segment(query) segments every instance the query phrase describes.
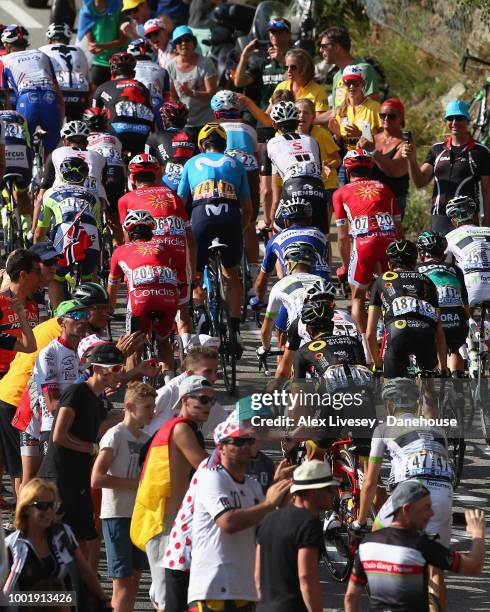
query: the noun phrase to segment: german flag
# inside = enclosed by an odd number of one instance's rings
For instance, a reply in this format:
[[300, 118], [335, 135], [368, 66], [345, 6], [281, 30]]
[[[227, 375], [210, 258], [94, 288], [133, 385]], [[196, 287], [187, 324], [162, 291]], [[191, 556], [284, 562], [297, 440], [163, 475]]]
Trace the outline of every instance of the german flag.
[[187, 419], [180, 417], [175, 417], [164, 424], [155, 435], [151, 444], [142, 470], [130, 527], [130, 537], [135, 546], [144, 551], [149, 540], [165, 530], [165, 514], [167, 501], [171, 494], [170, 469], [170, 441], [175, 425], [181, 422], [192, 423]]

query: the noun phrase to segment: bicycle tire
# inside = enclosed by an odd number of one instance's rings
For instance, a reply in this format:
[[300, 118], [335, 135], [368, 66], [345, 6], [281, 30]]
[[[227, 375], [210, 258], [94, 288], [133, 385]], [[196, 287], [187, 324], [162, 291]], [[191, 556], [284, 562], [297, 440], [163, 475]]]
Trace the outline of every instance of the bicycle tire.
[[241, 262], [239, 271], [242, 288], [242, 297], [241, 318], [240, 316], [241, 323], [245, 323], [247, 318], [248, 300], [248, 294], [250, 287], [250, 278], [245, 250], [243, 248]]
[[474, 393], [475, 405], [478, 409], [480, 416], [483, 438], [488, 446], [490, 443], [490, 410], [489, 401], [488, 378], [481, 377], [477, 382]]
[[232, 328], [230, 318], [228, 305], [222, 301], [218, 309], [218, 336], [220, 339], [220, 359], [225, 387], [229, 394], [233, 395], [236, 389], [236, 344], [235, 333]]
[[453, 436], [448, 437], [448, 449], [453, 465], [454, 475], [453, 488], [455, 489], [460, 483], [462, 477], [464, 466], [464, 460], [466, 445], [464, 433], [464, 408], [457, 402], [457, 398], [449, 391], [444, 394], [442, 405], [441, 417], [447, 419], [455, 419], [457, 424]]

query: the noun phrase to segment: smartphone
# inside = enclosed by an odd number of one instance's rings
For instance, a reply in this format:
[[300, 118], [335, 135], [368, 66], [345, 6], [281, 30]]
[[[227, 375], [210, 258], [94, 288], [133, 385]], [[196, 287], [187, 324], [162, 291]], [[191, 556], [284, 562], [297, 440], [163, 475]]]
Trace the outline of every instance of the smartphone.
[[373, 141], [372, 135], [371, 126], [369, 121], [363, 121], [361, 125], [362, 136], [367, 140], [369, 141]]
[[404, 130], [406, 131], [402, 131], [402, 136], [403, 140], [407, 142], [411, 142], [412, 138], [412, 134], [410, 130]]

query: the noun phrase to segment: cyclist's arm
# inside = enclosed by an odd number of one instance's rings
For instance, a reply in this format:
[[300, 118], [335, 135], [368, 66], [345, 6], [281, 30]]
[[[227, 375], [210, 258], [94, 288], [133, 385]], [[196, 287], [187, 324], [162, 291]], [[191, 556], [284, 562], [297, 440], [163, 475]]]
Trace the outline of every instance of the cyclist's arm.
[[484, 225], [489, 227], [490, 223], [490, 176], [481, 176], [481, 183], [482, 191], [484, 214]]
[[346, 223], [345, 225], [337, 225], [338, 239], [338, 245], [339, 253], [341, 257], [344, 268], [349, 268], [350, 256], [350, 239], [348, 231], [348, 227]]
[[376, 494], [381, 467], [382, 457], [370, 455], [367, 470], [364, 477], [364, 481], [361, 489], [360, 506], [358, 518], [358, 522], [362, 525], [366, 524], [367, 519]]
[[245, 229], [249, 224], [251, 219], [252, 213], [252, 202], [250, 197], [242, 199], [242, 229]]
[[107, 290], [108, 295], [109, 299], [109, 304], [112, 311], [114, 311], [116, 307], [117, 301], [117, 291], [120, 280], [120, 278], [116, 277], [109, 276]]
[[374, 365], [378, 368], [382, 368], [382, 363], [380, 357], [379, 348], [377, 338], [377, 325], [381, 311], [379, 307], [375, 305], [370, 305], [368, 311], [368, 318], [366, 330], [366, 338]]
[[322, 592], [319, 579], [318, 572], [319, 561], [318, 548], [311, 547], [303, 547], [299, 549], [297, 554], [298, 576], [303, 601], [308, 612], [323, 612]]
[[37, 222], [37, 226], [35, 229], [33, 240], [34, 243], [43, 242], [45, 238], [53, 216], [52, 212], [51, 207], [43, 203], [39, 214], [39, 218]]
[[274, 175], [273, 173], [272, 180], [272, 200], [271, 215], [271, 219], [274, 221], [277, 210], [279, 203], [281, 197], [282, 187], [281, 183], [279, 179], [279, 175]]
[[191, 280], [196, 279], [197, 261], [197, 247], [195, 238], [192, 231], [191, 226], [186, 229], [186, 239], [188, 251], [190, 269], [191, 271]]
[[268, 349], [270, 348], [271, 340], [274, 327], [274, 322], [275, 318], [268, 318], [266, 314], [260, 330], [260, 335], [263, 346]]

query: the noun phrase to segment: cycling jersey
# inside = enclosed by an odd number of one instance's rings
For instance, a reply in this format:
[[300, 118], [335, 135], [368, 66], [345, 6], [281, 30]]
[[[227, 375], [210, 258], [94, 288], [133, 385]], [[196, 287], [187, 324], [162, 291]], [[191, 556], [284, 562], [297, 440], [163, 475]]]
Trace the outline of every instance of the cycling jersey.
[[163, 181], [167, 186], [176, 191], [180, 180], [185, 162], [199, 152], [193, 136], [184, 129], [170, 128], [164, 131], [151, 133], [148, 137], [145, 146], [145, 152], [155, 156], [158, 160], [163, 168]]
[[274, 271], [276, 262], [279, 261], [283, 274], [287, 275], [286, 263], [284, 257], [284, 252], [289, 245], [296, 242], [303, 242], [311, 245], [315, 248], [317, 256], [317, 261], [311, 266], [311, 273], [320, 276], [325, 279], [330, 280], [328, 261], [328, 240], [324, 233], [313, 227], [308, 227], [297, 225], [292, 225], [275, 235], [268, 241], [261, 267], [262, 271], [268, 274]]
[[163, 129], [163, 124], [160, 112], [160, 108], [163, 102], [169, 98], [170, 85], [169, 76], [167, 71], [156, 63], [150, 60], [140, 60], [136, 62], [135, 79], [145, 85], [150, 93], [151, 99], [153, 106], [155, 121], [159, 129]]
[[378, 262], [384, 271], [388, 269], [388, 264], [386, 256], [386, 247], [396, 238], [395, 221], [399, 222], [401, 218], [397, 203], [390, 189], [378, 181], [368, 180], [356, 180], [336, 190], [333, 195], [333, 204], [336, 220], [336, 225], [340, 227], [349, 225], [349, 230], [354, 239], [349, 267], [348, 278], [350, 284], [360, 287], [367, 287], [371, 282]]
[[122, 225], [129, 210], [147, 210], [156, 221], [156, 227], [153, 233], [155, 239], [161, 241], [166, 246], [167, 252], [172, 261], [172, 266], [176, 271], [178, 280], [183, 286], [181, 290], [181, 304], [183, 299], [188, 297], [187, 249], [186, 230], [190, 226], [189, 219], [181, 199], [170, 189], [164, 186], [144, 187], [127, 193], [120, 199], [118, 204], [119, 218]]
[[171, 267], [172, 263], [164, 243], [158, 240], [153, 240], [131, 242], [118, 247], [113, 254], [111, 260], [109, 283], [113, 283], [124, 275], [128, 292], [127, 324], [132, 330], [131, 319], [137, 316], [140, 331], [147, 332], [151, 324], [150, 314], [157, 311], [159, 315], [159, 323], [157, 327], [157, 332], [161, 337], [165, 337], [171, 332], [178, 307], [179, 296], [176, 273]]
[[[10, 305], [11, 301], [11, 296], [10, 291], [4, 293], [0, 293], [0, 325], [12, 325], [11, 329], [5, 330], [5, 334], [20, 339], [22, 335], [20, 327], [20, 322], [17, 315], [12, 309]], [[34, 300], [27, 298], [24, 309], [29, 325], [33, 328], [38, 324], [39, 320], [38, 305]], [[8, 372], [10, 365], [16, 354], [15, 350], [0, 349], [0, 373], [4, 373]]]
[[23, 115], [15, 111], [0, 111], [0, 121], [4, 135], [5, 151], [5, 174], [12, 173], [22, 174], [22, 179], [16, 180], [16, 185], [21, 189], [26, 189], [29, 185], [32, 175], [31, 169], [32, 159], [32, 155], [30, 147], [30, 137], [28, 125]]
[[284, 306], [287, 312], [288, 321], [288, 325], [295, 319], [300, 316], [305, 296], [305, 290], [320, 279], [317, 275], [300, 272], [302, 273], [296, 273], [286, 276], [277, 282], [273, 287], [270, 294], [265, 316], [266, 318], [274, 320], [276, 319], [281, 306]]
[[450, 136], [445, 141], [436, 143], [432, 146], [424, 162], [433, 167], [434, 177], [434, 185], [432, 199], [432, 207], [431, 214], [436, 215], [445, 215], [447, 201], [457, 196], [467, 195], [477, 201], [481, 201], [481, 177], [490, 175], [490, 150], [485, 146], [475, 141], [471, 137], [467, 145], [457, 146], [453, 145]]
[[77, 351], [71, 347], [60, 337], [52, 341], [44, 348], [40, 352], [35, 364], [33, 373], [36, 384], [41, 410], [41, 421], [40, 432], [46, 432], [51, 430], [54, 420], [54, 415], [48, 409], [43, 393], [49, 393], [54, 398], [58, 398], [65, 389], [70, 385], [75, 383], [83, 371], [80, 366]]
[[[348, 335], [361, 343], [362, 337], [357, 328], [351, 314], [347, 310], [341, 309], [335, 309], [332, 321], [334, 325], [332, 335]], [[286, 347], [292, 351], [297, 351], [300, 347], [312, 340], [307, 331], [307, 326], [302, 322], [300, 318], [296, 318], [289, 326]]]
[[257, 138], [257, 133], [253, 127], [241, 121], [231, 121], [220, 123], [226, 132], [227, 136], [226, 153], [231, 156], [237, 159], [243, 163], [247, 171], [258, 170], [258, 163], [256, 153], [258, 147]]
[[122, 145], [119, 139], [113, 135], [105, 132], [93, 132], [89, 134], [87, 144], [87, 151], [93, 151], [105, 158], [106, 164], [107, 166], [112, 165], [123, 166], [124, 164], [122, 157]]
[[454, 256], [457, 264], [463, 273], [470, 306], [476, 305], [486, 301], [490, 301], [490, 228], [477, 226], [472, 224], [465, 224], [449, 232], [446, 236], [448, 244], [447, 252]]
[[317, 142], [309, 136], [296, 133], [289, 133], [276, 136], [267, 143], [267, 153], [274, 167], [277, 171], [283, 181], [294, 178], [307, 176], [321, 179], [322, 175], [322, 167], [319, 147]]
[[294, 373], [296, 378], [303, 378], [308, 374], [321, 378], [329, 366], [340, 364], [362, 365], [366, 365], [365, 357], [362, 343], [357, 339], [345, 334], [337, 335], [326, 333], [306, 343], [296, 352], [294, 363]]
[[48, 158], [46, 162], [41, 186], [42, 190], [51, 187], [59, 187], [64, 185], [60, 172], [60, 167], [63, 161], [68, 157], [78, 157], [85, 160], [89, 167], [89, 175], [83, 185], [95, 195], [102, 198], [107, 199], [106, 192], [103, 185], [103, 175], [106, 163], [105, 158], [101, 155], [94, 151], [86, 151], [70, 146], [63, 146], [54, 150]]

